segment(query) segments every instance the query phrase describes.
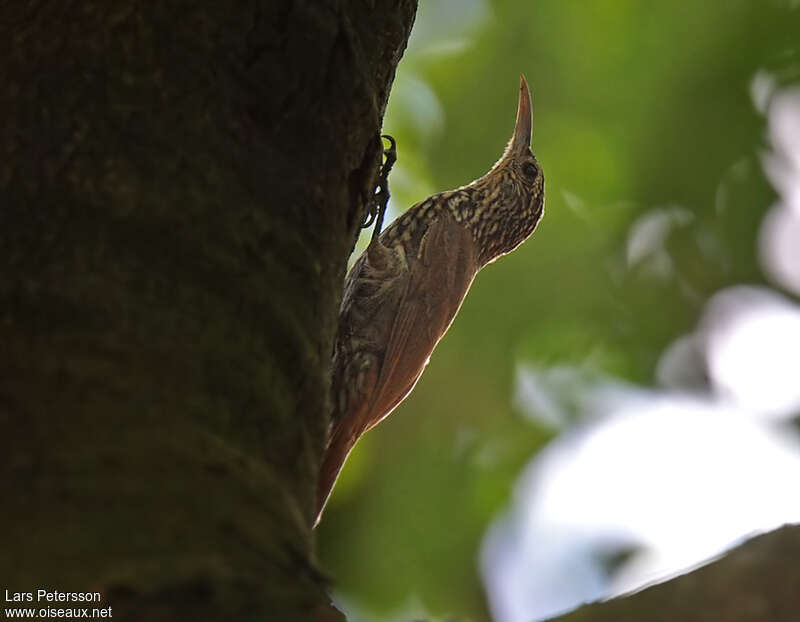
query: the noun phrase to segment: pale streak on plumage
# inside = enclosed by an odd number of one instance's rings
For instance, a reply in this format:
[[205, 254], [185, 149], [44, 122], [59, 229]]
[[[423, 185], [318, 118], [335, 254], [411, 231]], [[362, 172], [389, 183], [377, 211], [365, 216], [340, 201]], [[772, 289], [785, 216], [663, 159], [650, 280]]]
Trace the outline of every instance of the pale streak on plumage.
[[544, 210], [544, 176], [530, 149], [532, 118], [529, 91], [522, 76], [515, 131], [503, 155], [486, 175], [460, 188], [429, 197], [402, 214], [364, 252], [347, 275], [333, 355], [332, 391], [334, 402], [329, 440], [320, 474], [317, 495], [317, 522], [349, 451], [361, 435], [385, 418], [409, 393], [420, 376], [434, 348], [453, 321], [477, 272], [484, 266], [514, 249], [532, 234]]

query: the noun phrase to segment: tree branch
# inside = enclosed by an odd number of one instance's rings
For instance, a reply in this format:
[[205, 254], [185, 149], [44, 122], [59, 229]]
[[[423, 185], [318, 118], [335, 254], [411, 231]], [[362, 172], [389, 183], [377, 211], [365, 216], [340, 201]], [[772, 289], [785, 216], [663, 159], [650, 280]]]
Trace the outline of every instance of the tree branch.
[[571, 613], [553, 619], [553, 622], [624, 622], [628, 621], [671, 622], [678, 620], [685, 622], [780, 622], [797, 620], [800, 609], [800, 567], [797, 562], [800, 557], [800, 526], [791, 526], [754, 538], [714, 562], [661, 584], [650, 587], [632, 595], [585, 606]]

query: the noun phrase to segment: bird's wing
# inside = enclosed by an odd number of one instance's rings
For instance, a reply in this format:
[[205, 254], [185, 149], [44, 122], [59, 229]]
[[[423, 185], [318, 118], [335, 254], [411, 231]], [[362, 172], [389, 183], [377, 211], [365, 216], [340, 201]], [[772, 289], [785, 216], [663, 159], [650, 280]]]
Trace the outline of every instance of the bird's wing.
[[398, 304], [370, 407], [370, 428], [388, 415], [409, 393], [420, 376], [434, 348], [455, 317], [476, 273], [477, 264], [471, 233], [446, 213], [430, 223], [422, 239], [416, 257], [408, 257], [410, 276], [405, 293]]
[[[320, 471], [317, 492], [317, 521], [349, 452], [359, 437], [389, 414], [411, 390], [422, 372], [435, 346], [454, 318], [475, 275], [477, 263], [471, 234], [448, 215], [444, 215], [428, 225], [415, 256], [395, 255], [390, 261], [386, 254], [394, 251], [375, 249], [376, 265], [363, 256], [348, 277], [344, 299], [353, 305], [344, 309], [346, 320], [340, 325], [341, 348], [350, 341], [341, 337], [341, 333], [348, 328], [357, 314], [356, 325], [374, 330], [376, 334], [364, 340], [368, 343], [387, 343], [382, 352], [357, 349], [342, 352], [334, 362], [334, 385], [345, 399], [334, 411], [328, 445]], [[358, 288], [384, 288], [383, 294], [358, 295]], [[385, 315], [387, 309], [394, 309], [394, 317]], [[390, 263], [381, 268], [381, 257]], [[391, 274], [394, 284], [384, 282]], [[369, 360], [381, 361], [374, 368]]]

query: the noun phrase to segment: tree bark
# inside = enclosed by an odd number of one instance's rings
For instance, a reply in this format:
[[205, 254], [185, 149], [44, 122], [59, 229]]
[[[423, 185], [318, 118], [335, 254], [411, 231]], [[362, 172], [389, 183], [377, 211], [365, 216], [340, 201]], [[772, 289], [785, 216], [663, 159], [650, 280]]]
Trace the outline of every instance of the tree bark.
[[417, 2], [263, 0], [244, 3], [87, 1], [0, 2], [0, 194], [0, 456], [4, 509], [0, 516], [0, 574], [10, 591], [101, 591], [115, 618], [143, 620], [332, 620], [341, 617], [330, 605], [313, 559], [311, 523], [315, 480], [327, 423], [328, 367], [346, 261], [373, 186], [380, 159], [379, 129], [394, 72], [410, 33]]

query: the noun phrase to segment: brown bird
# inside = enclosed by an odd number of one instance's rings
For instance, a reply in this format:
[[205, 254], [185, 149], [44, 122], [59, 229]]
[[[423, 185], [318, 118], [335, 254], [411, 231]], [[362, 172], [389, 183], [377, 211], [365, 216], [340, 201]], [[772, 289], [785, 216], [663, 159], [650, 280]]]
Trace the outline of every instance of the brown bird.
[[385, 418], [412, 391], [436, 345], [452, 322], [478, 270], [517, 247], [532, 234], [543, 212], [545, 182], [542, 170], [531, 151], [532, 119], [530, 93], [522, 76], [515, 130], [501, 158], [486, 175], [463, 187], [431, 196], [409, 209], [373, 240], [351, 269], [346, 279], [332, 364], [332, 384], [333, 408], [328, 443], [318, 481], [316, 523], [320, 520], [322, 511], [348, 454], [360, 436]]

